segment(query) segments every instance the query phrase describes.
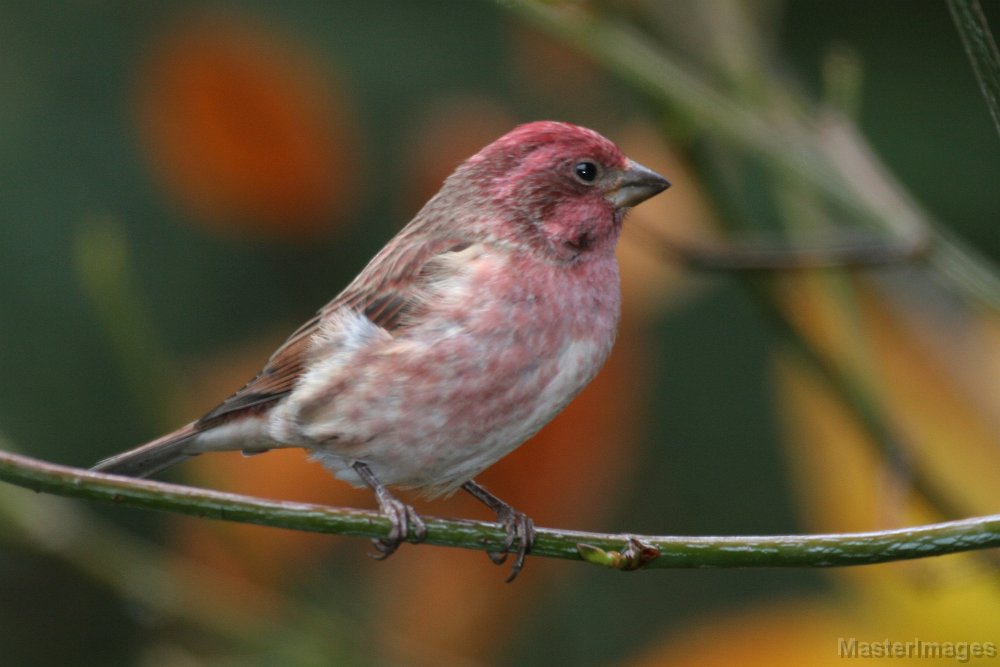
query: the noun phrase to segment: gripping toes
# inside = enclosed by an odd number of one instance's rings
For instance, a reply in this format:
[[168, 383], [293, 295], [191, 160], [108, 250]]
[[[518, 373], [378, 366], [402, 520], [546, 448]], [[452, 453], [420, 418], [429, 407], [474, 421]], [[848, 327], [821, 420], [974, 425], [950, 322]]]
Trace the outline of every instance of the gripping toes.
[[[506, 529], [506, 538], [503, 545], [504, 553], [487, 552], [493, 562], [499, 565], [505, 562], [509, 553], [514, 553], [516, 557], [507, 580], [508, 584], [515, 579], [523, 567], [526, 555], [533, 545], [535, 538], [535, 530], [533, 520], [522, 512], [508, 506], [507, 511], [498, 512], [498, 522]], [[515, 552], [515, 542], [517, 547]]]
[[479, 500], [496, 513], [498, 522], [505, 528], [506, 535], [501, 552], [486, 552], [492, 562], [499, 565], [507, 561], [508, 554], [512, 553], [516, 556], [509, 575], [506, 581], [511, 582], [515, 579], [523, 567], [526, 555], [530, 552], [535, 539], [535, 531], [534, 524], [530, 517], [498, 498], [474, 481], [470, 480], [463, 485], [463, 489]]
[[374, 492], [382, 514], [389, 519], [391, 526], [389, 534], [383, 538], [373, 538], [372, 542], [377, 552], [371, 555], [378, 560], [385, 559], [396, 551], [401, 543], [407, 539], [412, 529], [414, 542], [420, 542], [425, 539], [427, 530], [424, 522], [413, 508], [396, 498], [378, 479], [368, 466], [362, 462], [356, 462], [353, 467], [360, 477]]
[[419, 542], [426, 538], [426, 524], [413, 508], [392, 496], [384, 498], [379, 498], [381, 513], [391, 521], [391, 527], [389, 535], [383, 538], [373, 538], [372, 543], [378, 553], [371, 555], [378, 560], [385, 559], [396, 551], [401, 543], [407, 539], [412, 529], [414, 541]]

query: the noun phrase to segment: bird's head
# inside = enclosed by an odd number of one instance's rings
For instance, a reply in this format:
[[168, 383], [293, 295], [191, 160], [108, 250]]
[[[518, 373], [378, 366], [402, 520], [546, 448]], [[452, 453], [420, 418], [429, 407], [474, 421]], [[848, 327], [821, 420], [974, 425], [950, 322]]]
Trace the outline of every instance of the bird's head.
[[482, 230], [502, 240], [528, 244], [554, 259], [576, 261], [587, 257], [613, 253], [626, 210], [670, 187], [669, 182], [657, 173], [625, 157], [615, 144], [593, 130], [562, 122], [540, 121], [519, 126], [483, 149], [464, 163], [449, 180], [448, 184], [475, 191], [490, 219], [482, 221], [490, 226]]

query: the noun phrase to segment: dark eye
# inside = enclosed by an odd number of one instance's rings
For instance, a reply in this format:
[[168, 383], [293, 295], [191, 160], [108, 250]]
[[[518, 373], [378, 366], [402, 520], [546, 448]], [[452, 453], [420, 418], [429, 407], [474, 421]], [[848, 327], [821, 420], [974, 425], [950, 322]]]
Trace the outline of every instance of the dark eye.
[[574, 167], [574, 174], [582, 181], [588, 183], [592, 182], [597, 178], [599, 171], [598, 167], [595, 163], [588, 161], [583, 161], [578, 163]]

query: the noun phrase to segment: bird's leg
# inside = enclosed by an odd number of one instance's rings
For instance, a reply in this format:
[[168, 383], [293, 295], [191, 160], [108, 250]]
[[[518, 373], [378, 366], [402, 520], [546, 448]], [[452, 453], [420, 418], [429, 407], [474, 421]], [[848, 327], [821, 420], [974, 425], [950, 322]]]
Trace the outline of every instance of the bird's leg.
[[378, 553], [371, 555], [381, 561], [394, 553], [402, 542], [406, 540], [412, 526], [415, 542], [422, 542], [426, 537], [426, 525], [413, 508], [396, 498], [378, 479], [367, 465], [361, 462], [355, 462], [352, 466], [364, 483], [373, 490], [380, 508], [380, 512], [390, 520], [392, 527], [388, 536], [384, 538], [373, 538], [372, 542]]
[[503, 564], [517, 541], [516, 558], [506, 582], [510, 582], [514, 580], [522, 569], [526, 554], [531, 550], [535, 537], [534, 523], [531, 518], [497, 497], [473, 480], [464, 483], [462, 488], [495, 512], [499, 523], [505, 527], [506, 535], [502, 553], [492, 552], [486, 553], [496, 565]]

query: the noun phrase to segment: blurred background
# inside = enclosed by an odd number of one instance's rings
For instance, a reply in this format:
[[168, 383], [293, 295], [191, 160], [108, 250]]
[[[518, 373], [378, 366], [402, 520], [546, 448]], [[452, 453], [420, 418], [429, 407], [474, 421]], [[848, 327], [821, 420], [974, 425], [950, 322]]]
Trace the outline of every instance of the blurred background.
[[[277, 1], [140, 3], [76, 0], [62, 3], [3, 2], [0, 15], [0, 447], [83, 467], [199, 416], [252, 376], [284, 337], [341, 289], [439, 186], [457, 163], [520, 122], [551, 117], [594, 127], [673, 182], [674, 188], [633, 212], [621, 245], [625, 313], [616, 351], [599, 378], [557, 421], [479, 480], [544, 526], [640, 534], [757, 534], [880, 529], [1000, 511], [1000, 326], [994, 264], [1000, 256], [1000, 142], [943, 1], [577, 2], [516, 5], [458, 0], [283, 3]], [[840, 664], [837, 638], [1000, 642], [998, 560], [986, 553], [847, 570], [656, 571], [625, 574], [572, 563], [532, 559], [514, 586], [480, 553], [406, 545], [388, 562], [372, 562], [367, 541], [191, 519], [50, 497], [0, 486], [0, 653], [3, 665], [547, 665]], [[948, 248], [912, 265], [851, 272], [835, 270], [756, 274], [695, 272], [657, 250], [656, 237], [676, 247], [741, 239], [894, 238], [926, 227]], [[273, 498], [372, 508], [371, 495], [345, 487], [297, 452], [200, 457], [165, 476], [176, 481]], [[417, 506], [429, 514], [488, 519], [476, 502], [459, 497]], [[611, 43], [577, 28], [589, 21], [625, 32]], [[1000, 24], [1000, 2], [982, 3], [995, 32]]]

